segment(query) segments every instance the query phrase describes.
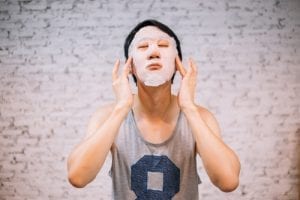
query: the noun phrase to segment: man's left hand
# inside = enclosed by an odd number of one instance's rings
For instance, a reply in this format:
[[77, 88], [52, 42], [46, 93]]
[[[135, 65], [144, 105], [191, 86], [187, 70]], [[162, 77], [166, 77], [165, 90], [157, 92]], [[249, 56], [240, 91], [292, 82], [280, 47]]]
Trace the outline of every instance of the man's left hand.
[[189, 66], [188, 70], [186, 70], [181, 61], [179, 57], [177, 56], [175, 60], [176, 69], [181, 73], [182, 79], [180, 89], [178, 95], [178, 102], [181, 109], [184, 110], [189, 109], [193, 109], [197, 108], [196, 104], [194, 102], [195, 93], [196, 85], [197, 72], [197, 68], [194, 61], [190, 58], [189, 61]]

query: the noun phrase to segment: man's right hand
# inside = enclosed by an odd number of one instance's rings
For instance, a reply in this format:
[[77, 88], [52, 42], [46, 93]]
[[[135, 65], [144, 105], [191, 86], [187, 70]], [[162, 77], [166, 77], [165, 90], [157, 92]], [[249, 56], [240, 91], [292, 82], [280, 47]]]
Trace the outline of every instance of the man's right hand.
[[116, 95], [116, 108], [122, 108], [131, 109], [133, 102], [133, 96], [129, 82], [128, 75], [131, 73], [132, 69], [131, 62], [132, 64], [132, 57], [129, 57], [126, 62], [120, 75], [118, 74], [120, 62], [119, 58], [115, 63], [112, 73], [112, 79], [113, 83], [112, 83], [115, 95]]

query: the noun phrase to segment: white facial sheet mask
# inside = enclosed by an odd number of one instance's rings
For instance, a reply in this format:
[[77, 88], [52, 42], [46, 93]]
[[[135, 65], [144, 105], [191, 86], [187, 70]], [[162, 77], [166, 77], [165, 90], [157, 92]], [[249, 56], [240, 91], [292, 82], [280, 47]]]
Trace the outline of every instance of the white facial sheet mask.
[[[155, 87], [159, 86], [163, 84], [171, 79], [175, 71], [175, 59], [177, 55], [176, 43], [174, 39], [167, 34], [156, 27], [152, 26], [146, 26], [138, 31], [133, 40], [129, 48], [129, 55], [131, 55], [133, 59], [133, 63], [135, 67], [137, 76], [145, 85]], [[147, 69], [147, 66], [153, 63], [159, 63], [162, 67], [156, 70], [151, 70]], [[142, 42], [146, 41], [149, 47], [145, 50], [138, 49], [138, 44]], [[168, 40], [168, 47], [159, 47], [157, 43], [160, 40]], [[155, 51], [159, 52], [160, 58], [147, 59], [150, 55]]]

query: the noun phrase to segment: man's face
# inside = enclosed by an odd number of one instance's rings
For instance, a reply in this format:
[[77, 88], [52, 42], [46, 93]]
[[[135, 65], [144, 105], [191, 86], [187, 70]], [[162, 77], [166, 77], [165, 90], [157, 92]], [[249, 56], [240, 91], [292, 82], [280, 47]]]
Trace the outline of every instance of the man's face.
[[133, 71], [138, 80], [142, 81], [146, 85], [155, 87], [163, 84], [168, 81], [170, 81], [175, 71], [175, 59], [178, 53], [177, 52], [175, 40], [166, 33], [154, 26], [146, 26], [138, 31], [135, 36], [131, 44], [129, 49], [129, 53], [133, 58]]

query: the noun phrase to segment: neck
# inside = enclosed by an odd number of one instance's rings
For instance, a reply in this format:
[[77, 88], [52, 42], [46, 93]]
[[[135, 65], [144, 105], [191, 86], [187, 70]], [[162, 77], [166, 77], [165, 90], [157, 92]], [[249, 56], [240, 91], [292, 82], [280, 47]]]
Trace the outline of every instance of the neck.
[[148, 87], [141, 83], [138, 83], [138, 95], [136, 95], [135, 100], [136, 103], [134, 107], [134, 110], [138, 112], [139, 114], [155, 118], [164, 118], [168, 109], [170, 109], [173, 102], [173, 98], [171, 92], [171, 82], [170, 84], [169, 82], [157, 87]]

